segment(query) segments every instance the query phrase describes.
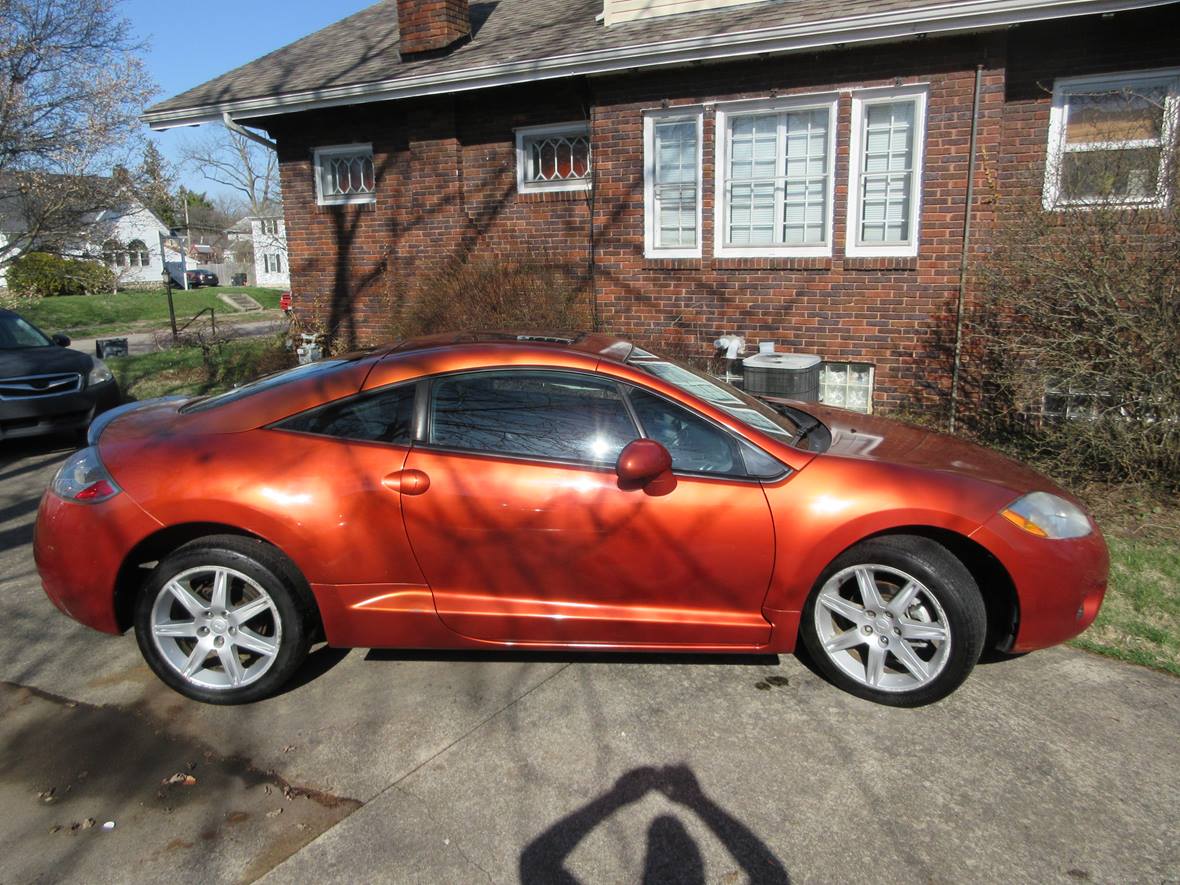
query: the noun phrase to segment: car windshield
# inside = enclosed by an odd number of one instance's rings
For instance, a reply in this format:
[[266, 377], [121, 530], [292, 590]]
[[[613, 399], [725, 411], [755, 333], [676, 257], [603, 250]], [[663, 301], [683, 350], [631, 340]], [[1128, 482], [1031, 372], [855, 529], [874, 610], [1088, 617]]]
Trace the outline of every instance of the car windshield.
[[217, 395], [211, 396], [191, 402], [179, 410], [183, 413], [201, 411], [230, 403], [287, 383], [326, 373], [353, 360], [349, 359], [329, 359], [302, 365], [267, 376]]
[[792, 445], [797, 441], [801, 428], [790, 417], [775, 410], [768, 405], [736, 387], [695, 369], [635, 347], [627, 361], [632, 366], [664, 381], [722, 410], [751, 427], [771, 437]]
[[7, 350], [52, 346], [53, 342], [35, 327], [19, 316], [11, 315], [0, 315], [0, 349]]

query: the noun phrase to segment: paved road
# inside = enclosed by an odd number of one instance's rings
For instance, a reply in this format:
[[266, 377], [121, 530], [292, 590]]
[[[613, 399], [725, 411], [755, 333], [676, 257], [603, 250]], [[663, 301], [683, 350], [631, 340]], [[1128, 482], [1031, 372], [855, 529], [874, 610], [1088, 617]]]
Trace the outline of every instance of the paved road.
[[[218, 326], [219, 333], [232, 337], [256, 337], [278, 333], [287, 329], [289, 324], [288, 319], [277, 312], [266, 311], [267, 318], [245, 322], [229, 322], [219, 321]], [[171, 344], [170, 330], [165, 328], [159, 330], [135, 332], [123, 334], [115, 333], [99, 336], [105, 339], [121, 337], [127, 338], [129, 355], [138, 355], [155, 352]], [[94, 355], [96, 352], [95, 346], [97, 338], [79, 338], [71, 341], [70, 348]], [[210, 327], [207, 318], [199, 322], [200, 328], [207, 331]]]
[[978, 668], [965, 687], [942, 704], [914, 711], [877, 708], [834, 690], [791, 657], [749, 659], [484, 655], [318, 650], [288, 693], [251, 707], [221, 708], [190, 703], [160, 686], [140, 660], [133, 637], [109, 638], [77, 626], [55, 611], [39, 590], [29, 548], [36, 499], [67, 450], [28, 444], [0, 451], [0, 854], [0, 881], [224, 881], [555, 882], [565, 870], [582, 882], [674, 881], [1167, 882], [1180, 881], [1180, 679], [1061, 648]]

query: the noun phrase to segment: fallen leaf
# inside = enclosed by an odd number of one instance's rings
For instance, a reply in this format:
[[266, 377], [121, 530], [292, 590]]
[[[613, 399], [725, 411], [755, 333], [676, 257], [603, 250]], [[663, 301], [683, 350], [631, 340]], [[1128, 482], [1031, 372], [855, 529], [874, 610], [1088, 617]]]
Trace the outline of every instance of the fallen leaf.
[[267, 818], [274, 818], [282, 814], [284, 809], [281, 806], [266, 813]]
[[97, 823], [94, 818], [86, 818], [81, 824], [81, 829], [89, 829], [94, 827]]
[[195, 776], [182, 772], [178, 772], [160, 782], [165, 785], [176, 784], [181, 784], [187, 786], [191, 786], [196, 784], [197, 780]]

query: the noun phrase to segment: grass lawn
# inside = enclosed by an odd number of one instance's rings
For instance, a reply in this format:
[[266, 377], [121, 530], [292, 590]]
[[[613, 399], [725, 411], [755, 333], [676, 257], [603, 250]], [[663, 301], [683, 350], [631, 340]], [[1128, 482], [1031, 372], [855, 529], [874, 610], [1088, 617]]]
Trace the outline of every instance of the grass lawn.
[[[164, 291], [124, 292], [113, 295], [71, 296], [46, 298], [19, 305], [16, 309], [23, 316], [50, 334], [62, 332], [78, 338], [129, 331], [167, 327], [169, 320], [167, 300]], [[186, 291], [174, 288], [173, 297], [178, 323], [182, 324], [203, 309], [211, 307], [217, 311], [218, 317], [244, 317], [250, 314], [236, 313], [216, 296], [221, 292], [246, 292], [267, 309], [277, 309], [281, 290], [255, 287], [212, 287]]]
[[1111, 553], [1111, 576], [1107, 594], [1094, 625], [1072, 642], [1074, 646], [1180, 675], [1180, 506], [1175, 499], [1131, 486], [1083, 490], [1081, 496], [1088, 501], [1107, 538]]
[[228, 389], [290, 366], [294, 361], [293, 353], [286, 350], [281, 339], [272, 337], [256, 337], [230, 341], [209, 351], [208, 363], [200, 347], [178, 347], [143, 355], [108, 359], [107, 364], [115, 375], [125, 396], [137, 400], [169, 395], [200, 395]]

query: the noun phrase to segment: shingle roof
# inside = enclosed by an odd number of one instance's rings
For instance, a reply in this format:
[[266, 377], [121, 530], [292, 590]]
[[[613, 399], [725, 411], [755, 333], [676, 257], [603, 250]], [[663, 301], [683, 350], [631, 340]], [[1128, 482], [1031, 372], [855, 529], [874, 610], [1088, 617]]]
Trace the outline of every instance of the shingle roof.
[[400, 97], [410, 87], [422, 94], [493, 84], [479, 77], [510, 69], [517, 80], [548, 77], [766, 51], [777, 51], [869, 39], [892, 39], [917, 33], [1001, 26], [1007, 23], [1157, 5], [1174, 0], [773, 0], [717, 10], [641, 20], [605, 27], [597, 20], [603, 0], [503, 0], [471, 3], [473, 38], [442, 57], [403, 60], [398, 53], [397, 3], [384, 0], [313, 34], [148, 109], [143, 117], [154, 125], [174, 125], [216, 118], [225, 109], [242, 118], [338, 98], [337, 103]]

